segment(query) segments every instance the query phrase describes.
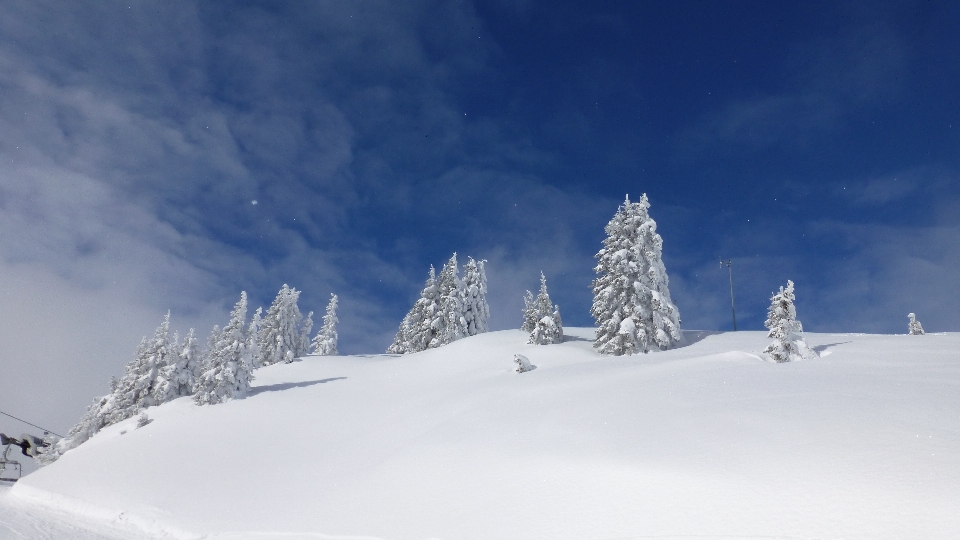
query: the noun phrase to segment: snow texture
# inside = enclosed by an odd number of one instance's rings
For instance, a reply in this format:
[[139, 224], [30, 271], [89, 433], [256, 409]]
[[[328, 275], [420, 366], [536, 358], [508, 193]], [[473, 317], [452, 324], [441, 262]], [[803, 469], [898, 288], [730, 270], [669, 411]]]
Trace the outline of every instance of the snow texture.
[[603, 242], [604, 246], [596, 256], [598, 263], [594, 270], [598, 276], [592, 284], [594, 299], [591, 312], [597, 323], [594, 346], [603, 354], [626, 355], [648, 351], [653, 347], [664, 351], [681, 341], [680, 315], [669, 294], [667, 274], [662, 259], [662, 239], [656, 231], [656, 222], [648, 215], [649, 203], [645, 193], [638, 203], [631, 203], [628, 196], [605, 228], [607, 236]]
[[[349, 538], [501, 540], [635, 538], [845, 538], [849, 539], [960, 538], [960, 370], [957, 363], [960, 334], [894, 335], [804, 334], [811, 347], [830, 355], [802, 362], [772, 363], [755, 354], [768, 343], [767, 332], [685, 332], [687, 345], [637, 358], [603, 356], [591, 346], [592, 328], [566, 328], [567, 342], [548, 347], [525, 344], [529, 334], [515, 330], [486, 333], [411, 355], [314, 357], [261, 369], [247, 398], [206, 408], [185, 397], [148, 409], [153, 422], [137, 430], [135, 417], [105, 428], [54, 463], [24, 477], [0, 503], [0, 538], [73, 538], [70, 532], [45, 536], [57, 527], [37, 513], [21, 520], [22, 509], [74, 513], [76, 525], [95, 521], [92, 531], [136, 525], [137, 534], [78, 537], [238, 540]], [[526, 355], [538, 369], [517, 376], [513, 354]]]
[[776, 362], [781, 363], [815, 357], [816, 353], [807, 346], [802, 335], [802, 324], [797, 318], [795, 306], [794, 282], [788, 280], [786, 289], [781, 286], [779, 292], [772, 296], [765, 327], [769, 329], [768, 337], [775, 339], [762, 351]]

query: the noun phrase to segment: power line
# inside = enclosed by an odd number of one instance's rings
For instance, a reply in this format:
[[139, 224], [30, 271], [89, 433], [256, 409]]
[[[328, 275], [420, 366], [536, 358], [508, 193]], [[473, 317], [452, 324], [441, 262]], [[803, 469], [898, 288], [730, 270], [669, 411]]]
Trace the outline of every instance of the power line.
[[0, 411], [0, 414], [2, 414], [31, 426], [39, 429], [43, 431], [57, 436], [63, 438], [63, 436], [56, 433], [52, 431], [37, 425], [31, 423], [2, 411]]

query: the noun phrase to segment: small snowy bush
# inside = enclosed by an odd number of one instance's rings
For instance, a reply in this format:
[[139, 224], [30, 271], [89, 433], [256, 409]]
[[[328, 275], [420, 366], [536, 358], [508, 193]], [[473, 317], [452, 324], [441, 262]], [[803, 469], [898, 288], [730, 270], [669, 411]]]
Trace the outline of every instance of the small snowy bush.
[[518, 373], [522, 373], [526, 372], [531, 371], [534, 367], [530, 362], [528, 358], [521, 354], [514, 354], [514, 361], [517, 366], [515, 370]]
[[148, 417], [147, 413], [143, 412], [138, 418], [137, 425], [137, 429], [138, 429], [147, 425], [153, 421], [152, 419]]
[[913, 313], [909, 313], [908, 316], [910, 321], [908, 327], [909, 335], [924, 335], [924, 331], [920, 322], [916, 320], [916, 315]]

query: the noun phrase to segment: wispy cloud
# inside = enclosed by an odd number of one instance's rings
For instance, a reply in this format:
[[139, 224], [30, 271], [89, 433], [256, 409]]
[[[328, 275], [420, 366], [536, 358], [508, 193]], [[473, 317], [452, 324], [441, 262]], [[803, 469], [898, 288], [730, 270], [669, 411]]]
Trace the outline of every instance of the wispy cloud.
[[882, 26], [868, 26], [837, 38], [823, 38], [798, 44], [784, 61], [783, 73], [778, 81], [771, 81], [770, 87], [777, 89], [768, 93], [736, 99], [697, 125], [690, 128], [683, 139], [681, 153], [689, 155], [690, 145], [696, 149], [734, 143], [741, 148], [761, 149], [786, 142], [803, 145], [818, 133], [833, 130], [852, 113], [898, 93], [907, 65], [907, 49], [895, 33]]

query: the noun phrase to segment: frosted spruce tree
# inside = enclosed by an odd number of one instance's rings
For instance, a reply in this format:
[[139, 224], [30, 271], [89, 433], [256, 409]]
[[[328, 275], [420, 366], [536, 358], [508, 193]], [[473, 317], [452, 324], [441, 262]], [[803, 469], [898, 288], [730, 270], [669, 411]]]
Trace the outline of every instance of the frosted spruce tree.
[[531, 317], [536, 321], [530, 335], [528, 343], [542, 345], [563, 342], [562, 322], [559, 313], [559, 306], [554, 306], [549, 297], [545, 275], [541, 271], [541, 287], [538, 295], [532, 302]]
[[628, 197], [606, 227], [607, 238], [603, 242], [604, 246], [597, 254], [598, 263], [594, 270], [598, 276], [592, 283], [594, 299], [591, 311], [598, 325], [594, 346], [603, 354], [620, 355], [648, 352], [651, 348], [664, 349], [670, 348], [682, 339], [679, 312], [669, 296], [668, 278], [662, 259], [662, 239], [656, 231], [656, 222], [648, 215], [649, 203], [645, 193], [637, 203], [631, 203]]
[[908, 330], [909, 335], [924, 335], [924, 331], [920, 322], [916, 320], [916, 316], [913, 312], [908, 314], [909, 319]]
[[787, 362], [817, 356], [807, 345], [802, 336], [802, 323], [796, 318], [794, 283], [788, 280], [786, 289], [781, 286], [779, 292], [772, 296], [765, 327], [769, 329], [768, 337], [775, 338], [773, 342], [765, 348], [763, 352], [779, 363]]
[[487, 282], [485, 272], [485, 260], [475, 261], [472, 257], [468, 257], [468, 261], [464, 266], [463, 293], [463, 316], [465, 321], [466, 335], [471, 336], [488, 332], [489, 307], [486, 300], [487, 288]]
[[323, 318], [323, 325], [314, 338], [313, 343], [313, 354], [324, 356], [334, 356], [338, 355], [337, 345], [338, 343], [338, 336], [336, 328], [338, 321], [336, 313], [338, 305], [338, 298], [336, 294], [331, 294], [331, 299], [328, 304], [326, 309], [326, 313]]
[[242, 291], [240, 299], [231, 313], [230, 322], [223, 328], [207, 362], [207, 370], [200, 376], [194, 398], [196, 404], [215, 404], [242, 397], [248, 392], [252, 378], [253, 360], [248, 347], [249, 337], [245, 331], [245, 319], [247, 308], [247, 295]]
[[535, 297], [531, 291], [527, 290], [524, 295], [523, 322], [519, 330], [526, 332], [532, 332], [535, 328], [538, 321], [538, 312]]
[[301, 357], [310, 353], [311, 343], [310, 334], [314, 325], [312, 317], [314, 312], [310, 311], [301, 326], [300, 333], [295, 354], [296, 357]]
[[170, 316], [169, 311], [151, 339], [143, 338], [137, 348], [134, 360], [127, 364], [124, 375], [119, 378], [111, 377], [110, 394], [95, 398], [77, 424], [63, 437], [41, 452], [37, 459], [38, 464], [42, 466], [57, 460], [63, 453], [82, 444], [103, 428], [140, 414], [142, 410], [159, 402], [155, 395], [163, 381], [160, 374], [170, 362], [168, 356], [175, 356], [173, 344], [169, 336], [169, 322]]
[[464, 288], [463, 283], [460, 279], [456, 253], [455, 252], [441, 270], [437, 280], [438, 302], [440, 309], [435, 315], [431, 325], [433, 336], [428, 344], [428, 348], [434, 348], [442, 346], [462, 338], [466, 336], [466, 321], [464, 315]]
[[402, 321], [399, 328], [394, 341], [386, 352], [390, 354], [404, 354], [417, 352], [425, 350], [433, 338], [434, 332], [432, 325], [436, 313], [440, 311], [438, 287], [434, 268], [431, 264], [428, 277], [419, 298]]
[[264, 366], [282, 362], [291, 362], [299, 355], [301, 343], [300, 336], [300, 325], [302, 318], [297, 303], [301, 292], [284, 284], [278, 294], [261, 321], [259, 334], [257, 339], [260, 357], [255, 362], [257, 366]]
[[262, 308], [258, 307], [253, 316], [250, 323], [246, 329], [248, 353], [251, 355], [253, 370], [262, 367], [260, 363], [262, 359], [262, 355], [259, 346], [259, 337], [262, 319]]
[[155, 396], [157, 403], [163, 403], [176, 398], [193, 394], [195, 389], [197, 377], [201, 374], [198, 341], [195, 335], [195, 331], [192, 327], [182, 343], [176, 344], [176, 354], [167, 365], [160, 371], [160, 381]]
[[108, 417], [108, 423], [112, 424], [140, 413], [142, 409], [158, 404], [156, 394], [162, 381], [160, 375], [175, 354], [171, 346], [169, 331], [170, 314], [169, 311], [151, 339], [144, 338], [137, 350], [136, 358], [127, 365], [124, 375], [119, 379], [113, 393], [113, 405]]
[[56, 441], [48, 447], [41, 450], [35, 461], [41, 467], [52, 463], [58, 459], [66, 452], [84, 443], [103, 428], [109, 425], [108, 419], [113, 408], [114, 395], [112, 393], [104, 396], [95, 398], [77, 424], [70, 429], [66, 436]]

